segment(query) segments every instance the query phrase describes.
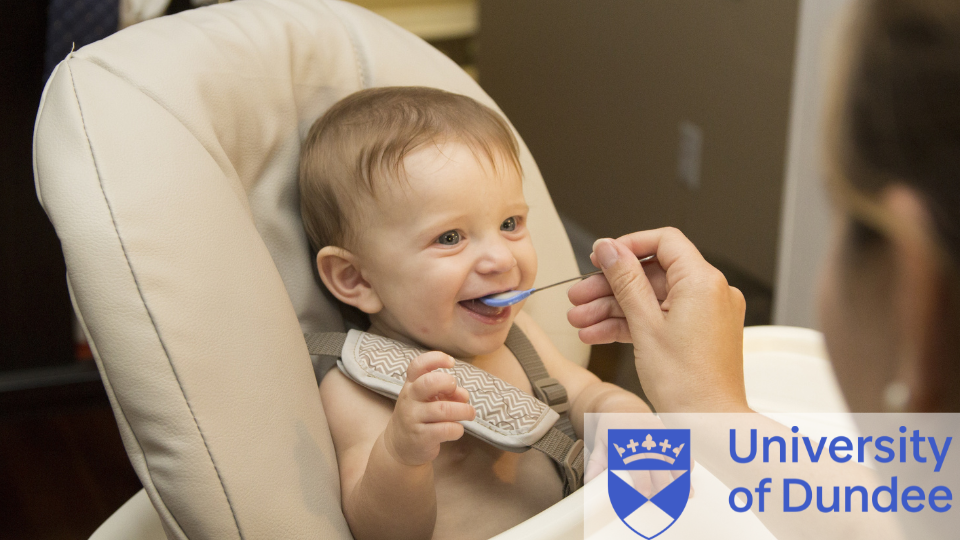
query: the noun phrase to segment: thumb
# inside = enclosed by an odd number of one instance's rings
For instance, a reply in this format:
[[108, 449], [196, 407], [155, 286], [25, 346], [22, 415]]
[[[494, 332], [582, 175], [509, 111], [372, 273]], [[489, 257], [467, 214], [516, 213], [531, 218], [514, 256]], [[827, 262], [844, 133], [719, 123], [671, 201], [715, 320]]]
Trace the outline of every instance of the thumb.
[[593, 246], [596, 259], [604, 273], [613, 293], [627, 320], [628, 325], [632, 330], [638, 323], [644, 325], [652, 323], [663, 316], [655, 293], [636, 255], [621, 243], [611, 239], [599, 239]]
[[603, 448], [596, 446], [590, 455], [585, 469], [584, 478], [584, 483], [588, 482], [601, 473], [607, 468], [607, 450], [605, 446]]

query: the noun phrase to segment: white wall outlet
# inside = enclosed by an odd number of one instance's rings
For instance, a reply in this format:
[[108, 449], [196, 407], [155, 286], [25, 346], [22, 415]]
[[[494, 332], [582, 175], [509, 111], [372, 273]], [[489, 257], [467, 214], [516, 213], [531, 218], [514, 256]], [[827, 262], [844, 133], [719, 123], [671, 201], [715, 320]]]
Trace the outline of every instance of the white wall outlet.
[[689, 121], [680, 121], [679, 126], [679, 142], [677, 175], [679, 180], [691, 190], [697, 190], [700, 186], [703, 139], [703, 132], [701, 127]]

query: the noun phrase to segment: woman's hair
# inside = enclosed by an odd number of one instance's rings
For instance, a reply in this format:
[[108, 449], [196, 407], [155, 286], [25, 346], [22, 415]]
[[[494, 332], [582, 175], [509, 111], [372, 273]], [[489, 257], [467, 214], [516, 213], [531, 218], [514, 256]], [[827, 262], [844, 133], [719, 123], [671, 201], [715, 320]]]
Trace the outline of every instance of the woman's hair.
[[[932, 218], [942, 249], [955, 266], [960, 259], [960, 0], [865, 0], [858, 11], [845, 83], [840, 91], [833, 160], [845, 189], [865, 198], [873, 199], [885, 187], [893, 183], [909, 186], [921, 195]], [[858, 246], [882, 241], [884, 231], [854, 211], [853, 241]]]
[[405, 182], [404, 157], [427, 145], [457, 142], [470, 148], [477, 159], [490, 164], [496, 171], [501, 167], [513, 167], [521, 174], [518, 143], [509, 125], [498, 113], [468, 97], [432, 88], [418, 87], [381, 87], [359, 91], [334, 104], [310, 129], [301, 152], [299, 185], [301, 214], [304, 226], [314, 251], [328, 245], [343, 246], [355, 239], [361, 228], [359, 222], [361, 205], [376, 197], [377, 190], [387, 181]]

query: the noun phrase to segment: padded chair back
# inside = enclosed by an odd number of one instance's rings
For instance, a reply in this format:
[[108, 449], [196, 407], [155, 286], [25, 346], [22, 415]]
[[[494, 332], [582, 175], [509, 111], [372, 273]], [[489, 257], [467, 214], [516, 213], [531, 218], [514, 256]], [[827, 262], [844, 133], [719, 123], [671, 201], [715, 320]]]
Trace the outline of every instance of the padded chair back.
[[[308, 244], [299, 222], [297, 180], [299, 146], [312, 122], [338, 99], [367, 86], [425, 85], [469, 95], [493, 107], [492, 101], [457, 66], [415, 36], [356, 6], [330, 0], [243, 0], [138, 24], [69, 55], [48, 80], [36, 125], [34, 151], [38, 195], [61, 240], [72, 298], [98, 363], [128, 454], [170, 538], [350, 538], [340, 507], [336, 459], [301, 332], [340, 328], [341, 318], [313, 279]], [[576, 274], [573, 254], [533, 159], [521, 142], [531, 229], [540, 259], [539, 284]], [[587, 353], [565, 321], [563, 293], [532, 298], [526, 308], [572, 360], [585, 363]]]

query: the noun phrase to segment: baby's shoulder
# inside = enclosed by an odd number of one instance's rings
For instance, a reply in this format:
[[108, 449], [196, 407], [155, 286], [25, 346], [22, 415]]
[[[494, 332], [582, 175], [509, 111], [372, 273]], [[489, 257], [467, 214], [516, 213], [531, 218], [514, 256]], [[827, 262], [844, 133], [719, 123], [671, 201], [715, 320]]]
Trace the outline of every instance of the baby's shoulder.
[[384, 408], [392, 410], [394, 401], [365, 388], [346, 377], [339, 369], [332, 369], [323, 379], [319, 387], [320, 397], [326, 412], [329, 413], [330, 409], [335, 409], [339, 414], [353, 409], [370, 407], [380, 409]]
[[348, 446], [366, 439], [378, 437], [386, 426], [394, 407], [394, 402], [351, 381], [337, 369], [332, 369], [323, 379], [320, 385], [319, 392], [325, 415], [335, 442], [344, 443]]

